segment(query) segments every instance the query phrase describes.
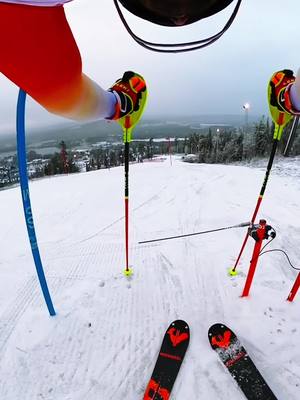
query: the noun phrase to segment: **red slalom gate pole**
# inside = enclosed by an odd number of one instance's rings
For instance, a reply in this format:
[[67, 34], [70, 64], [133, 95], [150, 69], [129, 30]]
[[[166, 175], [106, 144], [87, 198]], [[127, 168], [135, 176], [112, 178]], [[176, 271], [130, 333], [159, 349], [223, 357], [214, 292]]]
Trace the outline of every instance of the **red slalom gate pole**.
[[292, 289], [288, 296], [287, 300], [291, 302], [293, 301], [300, 286], [300, 273], [298, 273], [298, 275], [296, 279]]
[[171, 138], [169, 138], [169, 149], [170, 163], [172, 167], [172, 153], [171, 142]]
[[264, 220], [260, 220], [259, 225], [253, 228], [248, 230], [248, 235], [253, 237], [255, 241], [255, 244], [249, 269], [244, 289], [241, 297], [245, 297], [249, 295], [250, 289], [252, 283], [256, 268], [261, 248], [263, 240], [267, 238], [268, 238], [268, 236], [266, 228], [266, 221]]

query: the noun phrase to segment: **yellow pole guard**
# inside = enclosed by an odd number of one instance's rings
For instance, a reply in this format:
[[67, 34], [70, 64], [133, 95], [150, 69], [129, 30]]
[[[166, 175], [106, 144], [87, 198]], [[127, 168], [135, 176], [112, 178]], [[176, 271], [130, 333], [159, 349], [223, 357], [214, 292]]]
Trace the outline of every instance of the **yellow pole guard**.
[[279, 141], [281, 139], [283, 131], [284, 125], [279, 125], [276, 123], [275, 123], [273, 139], [277, 139]]
[[124, 143], [129, 142], [131, 142], [132, 138], [132, 128], [127, 128], [123, 127], [123, 141]]

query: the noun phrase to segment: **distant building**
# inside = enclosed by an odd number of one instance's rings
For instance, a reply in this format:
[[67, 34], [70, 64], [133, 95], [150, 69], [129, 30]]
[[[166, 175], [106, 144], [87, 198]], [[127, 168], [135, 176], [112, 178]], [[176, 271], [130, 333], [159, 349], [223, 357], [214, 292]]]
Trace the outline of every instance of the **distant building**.
[[90, 162], [90, 150], [86, 149], [76, 149], [72, 151], [73, 160], [75, 165], [76, 165], [79, 170], [79, 172], [86, 172], [89, 170]]
[[0, 187], [1, 187], [19, 182], [19, 175], [17, 167], [15, 166], [3, 165], [5, 166], [0, 166]]
[[37, 177], [44, 176], [44, 170], [49, 161], [48, 159], [35, 159], [30, 162], [27, 163], [27, 167], [28, 175], [29, 178], [33, 178]]

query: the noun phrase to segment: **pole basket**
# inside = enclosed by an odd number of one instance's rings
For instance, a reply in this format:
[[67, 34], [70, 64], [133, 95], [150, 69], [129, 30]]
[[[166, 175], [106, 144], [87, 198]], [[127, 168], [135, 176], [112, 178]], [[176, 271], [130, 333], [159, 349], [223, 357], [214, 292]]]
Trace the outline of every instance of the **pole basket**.
[[133, 275], [133, 271], [132, 268], [125, 268], [123, 272], [126, 277], [131, 277]]
[[233, 268], [229, 268], [228, 273], [230, 276], [234, 276], [238, 275], [238, 271], [232, 267]]
[[300, 285], [300, 273], [298, 273], [298, 275], [296, 279], [292, 289], [288, 296], [287, 300], [291, 302], [293, 301], [296, 295]]

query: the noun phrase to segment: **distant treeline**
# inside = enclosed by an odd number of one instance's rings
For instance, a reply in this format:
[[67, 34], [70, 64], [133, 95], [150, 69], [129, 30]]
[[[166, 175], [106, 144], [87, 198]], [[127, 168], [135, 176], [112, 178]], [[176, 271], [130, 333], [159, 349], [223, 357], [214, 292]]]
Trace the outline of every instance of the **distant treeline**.
[[[133, 140], [130, 144], [130, 162], [141, 162], [145, 159], [151, 159], [156, 155], [165, 155], [169, 153], [186, 154], [194, 154], [194, 157], [189, 158], [190, 162], [211, 163], [229, 163], [266, 157], [270, 154], [273, 138], [274, 125], [266, 118], [262, 117], [257, 124], [237, 129], [229, 127], [211, 127], [204, 131], [194, 131], [191, 135], [188, 128], [181, 127], [182, 137], [174, 137], [170, 129], [169, 134], [173, 139], [171, 140], [166, 136], [156, 140], [152, 137], [142, 140]], [[116, 167], [124, 164], [124, 145], [120, 142], [105, 143], [102, 147], [86, 150], [72, 150], [63, 139], [58, 145], [60, 152], [43, 156], [32, 150], [27, 152], [28, 172], [30, 178], [38, 178], [43, 176], [94, 170], [104, 168]], [[19, 179], [16, 155], [0, 160], [0, 187], [11, 185], [17, 183]], [[285, 148], [291, 126], [287, 125], [278, 146], [278, 153], [282, 153]], [[289, 155], [300, 155], [300, 136], [298, 131]]]
[[[186, 144], [185, 153], [189, 153], [197, 155], [198, 162], [203, 163], [228, 163], [246, 160], [250, 160], [254, 158], [261, 158], [269, 155], [271, 150], [274, 130], [274, 124], [270, 124], [269, 120], [262, 117], [260, 121], [252, 127], [237, 130], [229, 129], [218, 129], [213, 132], [210, 128], [207, 133], [194, 133], [190, 135]], [[283, 136], [278, 145], [278, 152], [283, 154], [288, 137], [288, 133], [290, 130], [290, 124], [285, 129]], [[290, 155], [300, 155], [300, 136], [298, 133], [290, 151]]]
[[[81, 123], [65, 123], [59, 126], [53, 126], [37, 128], [26, 127], [26, 142], [28, 147], [34, 145], [35, 149], [49, 147], [55, 147], [55, 142], [58, 147], [62, 137], [70, 149], [78, 145], [84, 141], [89, 144], [95, 144], [96, 142], [105, 141], [113, 142], [122, 140], [123, 133], [120, 125], [103, 120]], [[242, 121], [241, 115], [198, 115], [193, 117], [189, 116], [163, 116], [155, 118], [143, 118], [134, 131], [134, 138], [142, 139], [168, 137], [166, 136], [180, 137], [184, 134], [188, 136], [193, 131], [193, 127], [199, 131], [204, 129], [205, 124], [213, 124], [218, 125], [239, 126]], [[16, 152], [16, 146], [15, 133], [7, 134], [0, 134], [0, 153]]]

